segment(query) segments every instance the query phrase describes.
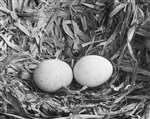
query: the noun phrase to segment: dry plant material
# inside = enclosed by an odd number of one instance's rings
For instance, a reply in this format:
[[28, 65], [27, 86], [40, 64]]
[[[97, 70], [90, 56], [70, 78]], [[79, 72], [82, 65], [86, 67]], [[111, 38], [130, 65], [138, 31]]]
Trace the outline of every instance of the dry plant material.
[[[150, 58], [149, 49], [145, 43], [145, 42], [150, 36], [149, 13], [150, 15], [150, 4], [149, 0], [1, 0], [0, 3], [0, 118], [12, 118], [25, 119], [29, 118], [34, 119], [45, 118], [68, 119], [86, 119], [90, 118], [113, 119], [130, 119], [149, 118], [149, 102], [150, 98], [149, 65]], [[92, 54], [104, 56], [112, 62], [115, 70], [114, 71], [111, 79], [104, 84], [95, 88], [90, 88], [82, 89], [75, 81], [66, 89], [62, 89], [53, 95], [42, 91], [35, 86], [32, 75], [38, 64], [42, 61], [46, 59], [58, 58], [68, 63], [72, 66], [83, 56]]]

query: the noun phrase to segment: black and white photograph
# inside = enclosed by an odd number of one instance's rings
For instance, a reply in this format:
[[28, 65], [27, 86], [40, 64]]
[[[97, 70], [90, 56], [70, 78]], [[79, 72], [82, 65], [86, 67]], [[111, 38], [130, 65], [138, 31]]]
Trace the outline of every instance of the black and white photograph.
[[150, 0], [0, 0], [0, 119], [150, 119]]

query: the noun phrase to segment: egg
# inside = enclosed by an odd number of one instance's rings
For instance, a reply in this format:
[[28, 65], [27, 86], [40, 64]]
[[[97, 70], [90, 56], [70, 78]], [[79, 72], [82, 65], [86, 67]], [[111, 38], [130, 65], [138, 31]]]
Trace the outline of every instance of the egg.
[[106, 82], [111, 76], [113, 72], [113, 67], [110, 61], [105, 58], [101, 56], [95, 55], [88, 55], [83, 57], [78, 61], [77, 62], [74, 67], [73, 71], [75, 79], [78, 83], [84, 86], [91, 87], [96, 87]]
[[37, 68], [35, 70], [33, 74], [33, 78], [37, 86], [44, 91], [50, 92], [54, 92], [60, 89], [60, 88], [69, 86], [72, 81], [73, 77], [73, 75], [71, 67], [65, 62], [58, 59], [52, 59], [48, 60], [45, 60], [39, 64]]

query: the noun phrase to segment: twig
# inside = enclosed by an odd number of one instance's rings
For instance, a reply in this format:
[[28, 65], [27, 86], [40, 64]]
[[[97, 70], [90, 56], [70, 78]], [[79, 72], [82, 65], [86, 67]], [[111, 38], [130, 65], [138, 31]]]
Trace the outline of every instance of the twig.
[[24, 118], [24, 117], [13, 114], [8, 113], [4, 113], [0, 112], [1, 116], [2, 115], [13, 117], [19, 119], [27, 119], [29, 118]]
[[[150, 78], [150, 72], [146, 70], [139, 68], [137, 70], [138, 75], [139, 74], [143, 74], [141, 75], [149, 76]], [[123, 66], [119, 66], [121, 70], [128, 72], [133, 72], [133, 68], [130, 66], [125, 66], [121, 65]]]

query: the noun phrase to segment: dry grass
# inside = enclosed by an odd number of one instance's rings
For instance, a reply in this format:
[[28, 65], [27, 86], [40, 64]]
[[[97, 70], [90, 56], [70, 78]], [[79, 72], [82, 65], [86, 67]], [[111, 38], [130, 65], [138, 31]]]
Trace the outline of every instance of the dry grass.
[[[49, 119], [55, 118], [56, 119], [149, 119], [150, 117], [150, 64], [150, 47], [149, 43], [150, 31], [150, 4], [149, 0], [34, 0], [24, 0], [1, 0], [0, 3], [0, 115], [0, 119], [40, 119], [44, 118]], [[67, 89], [62, 89], [53, 94], [46, 93], [37, 88], [32, 79], [32, 73], [38, 64], [40, 62], [45, 59], [58, 58], [65, 61], [73, 67], [74, 63], [82, 56], [92, 54], [101, 55], [109, 59], [113, 64], [115, 70], [110, 80], [104, 84], [96, 88], [82, 90], [80, 85], [74, 81]]]

